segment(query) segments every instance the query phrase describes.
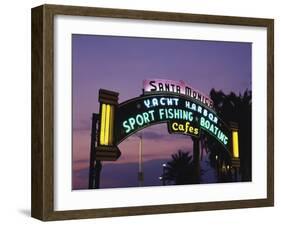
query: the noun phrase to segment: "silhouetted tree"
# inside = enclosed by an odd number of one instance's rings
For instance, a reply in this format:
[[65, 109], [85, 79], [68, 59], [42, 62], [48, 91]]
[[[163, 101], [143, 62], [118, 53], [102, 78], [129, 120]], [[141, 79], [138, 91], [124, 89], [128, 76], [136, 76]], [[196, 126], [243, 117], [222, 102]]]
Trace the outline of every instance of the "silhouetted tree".
[[[238, 123], [239, 129], [239, 152], [241, 164], [240, 170], [241, 172], [242, 181], [250, 181], [252, 176], [252, 146], [251, 139], [252, 117], [252, 94], [250, 90], [246, 90], [243, 95], [239, 93], [239, 96], [232, 92], [228, 96], [221, 91], [217, 91], [212, 89], [210, 93], [210, 96], [214, 103], [214, 108], [220, 118], [227, 123], [232, 121]], [[209, 156], [211, 165], [214, 166], [217, 160], [215, 156], [219, 156], [219, 161], [224, 161], [227, 165], [230, 160], [229, 156], [222, 147], [209, 136], [208, 135], [206, 140], [205, 140], [207, 148], [211, 152]]]
[[163, 176], [163, 179], [167, 181], [171, 181], [175, 183], [174, 184], [178, 185], [189, 184], [195, 183], [194, 172], [194, 168], [192, 162], [192, 156], [190, 156], [189, 152], [182, 152], [180, 149], [177, 153], [173, 154], [172, 155], [172, 160], [168, 162]]

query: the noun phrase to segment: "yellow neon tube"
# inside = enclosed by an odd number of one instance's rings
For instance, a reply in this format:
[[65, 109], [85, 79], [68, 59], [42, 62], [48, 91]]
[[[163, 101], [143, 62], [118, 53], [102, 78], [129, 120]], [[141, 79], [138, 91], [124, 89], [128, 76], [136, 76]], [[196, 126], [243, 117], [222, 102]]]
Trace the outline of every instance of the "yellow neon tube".
[[239, 148], [238, 135], [238, 131], [233, 131], [232, 134], [233, 150], [233, 155], [235, 158], [239, 158]]
[[106, 105], [104, 104], [102, 104], [101, 117], [101, 121], [100, 136], [100, 144], [103, 145], [105, 144], [105, 130], [106, 114]]
[[113, 144], [113, 131], [114, 115], [114, 106], [110, 106], [111, 111], [110, 112], [110, 117], [109, 121], [110, 119], [109, 126], [109, 139], [108, 144], [111, 145]]
[[104, 145], [108, 145], [109, 141], [109, 131], [110, 119], [111, 109], [109, 104], [107, 104], [106, 107], [106, 115], [105, 126], [104, 141]]

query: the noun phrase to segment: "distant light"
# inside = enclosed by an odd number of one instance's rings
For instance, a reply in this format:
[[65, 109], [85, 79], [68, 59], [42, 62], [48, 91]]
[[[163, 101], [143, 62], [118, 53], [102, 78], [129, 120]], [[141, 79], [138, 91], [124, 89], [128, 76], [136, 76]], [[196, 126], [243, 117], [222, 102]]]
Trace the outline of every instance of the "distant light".
[[227, 167], [228, 171], [230, 168], [230, 166], [228, 164]]
[[165, 167], [168, 165], [165, 163], [163, 163], [162, 166]]
[[218, 158], [217, 154], [215, 157], [216, 161]]
[[159, 177], [159, 180], [162, 180], [163, 178], [164, 177]]

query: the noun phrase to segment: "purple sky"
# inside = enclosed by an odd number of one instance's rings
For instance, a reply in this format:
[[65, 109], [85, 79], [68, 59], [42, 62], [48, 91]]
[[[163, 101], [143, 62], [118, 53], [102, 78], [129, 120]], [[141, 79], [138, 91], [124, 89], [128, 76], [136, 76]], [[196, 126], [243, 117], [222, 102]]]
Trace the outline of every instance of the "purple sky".
[[[99, 111], [98, 96], [98, 90], [102, 88], [119, 92], [119, 103], [140, 95], [142, 91], [142, 80], [150, 78], [159, 78], [179, 81], [183, 80], [203, 93], [209, 94], [211, 87], [228, 93], [232, 91], [236, 93], [243, 92], [247, 89], [251, 89], [251, 43], [224, 42], [166, 39], [143, 38], [85, 35], [72, 35], [73, 83], [73, 189], [87, 188], [90, 142], [91, 113]], [[180, 149], [187, 151], [192, 151], [192, 144], [189, 137], [181, 135], [168, 135], [166, 125], [162, 124], [143, 129], [144, 139], [143, 144], [144, 162], [144, 174], [149, 176], [145, 176], [144, 185], [160, 185], [157, 175], [161, 174], [161, 164], [169, 159], [172, 153]], [[122, 155], [117, 162], [108, 162], [104, 164], [101, 180], [101, 187], [128, 187], [137, 185], [137, 174], [138, 148], [139, 138], [132, 136], [119, 145]]]

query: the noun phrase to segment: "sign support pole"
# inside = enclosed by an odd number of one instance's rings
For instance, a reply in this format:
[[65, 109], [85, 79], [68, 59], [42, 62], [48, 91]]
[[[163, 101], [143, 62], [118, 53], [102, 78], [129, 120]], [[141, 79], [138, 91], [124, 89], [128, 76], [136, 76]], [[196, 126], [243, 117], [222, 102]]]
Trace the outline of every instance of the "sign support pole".
[[102, 167], [102, 164], [100, 160], [96, 160], [95, 171], [94, 178], [95, 176], [94, 181], [94, 188], [97, 189], [100, 187], [100, 175]]
[[198, 183], [200, 182], [200, 157], [199, 142], [199, 138], [192, 137], [193, 143], [193, 161], [195, 173], [195, 182]]
[[142, 163], [142, 134], [138, 137], [140, 138], [139, 149], [139, 165], [138, 178], [139, 186], [143, 186], [143, 183], [144, 177]]
[[92, 120], [91, 137], [91, 141], [90, 158], [89, 176], [89, 180], [88, 187], [89, 189], [93, 189], [96, 184], [95, 179], [96, 178], [95, 173], [96, 152], [96, 147], [97, 129], [97, 123], [99, 119], [99, 114], [93, 113], [92, 116]]

